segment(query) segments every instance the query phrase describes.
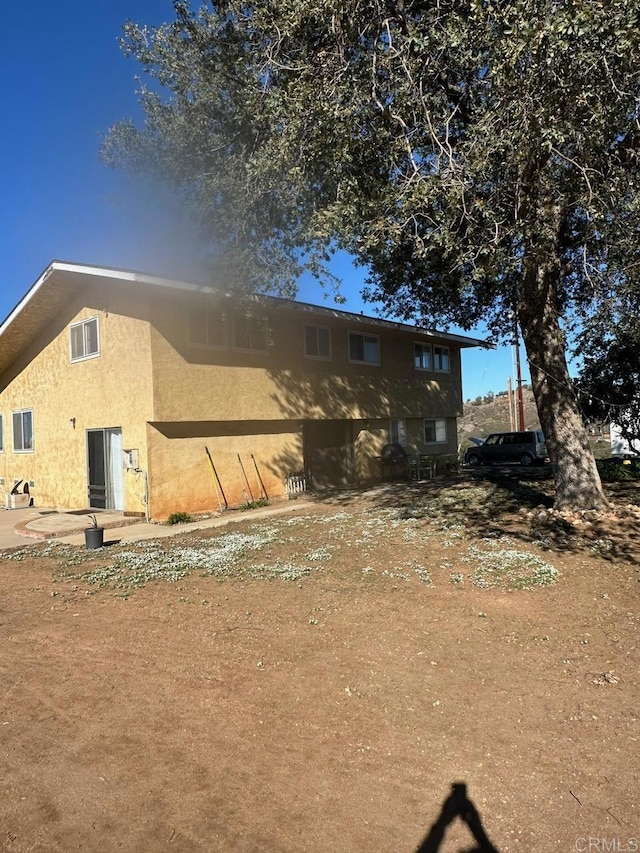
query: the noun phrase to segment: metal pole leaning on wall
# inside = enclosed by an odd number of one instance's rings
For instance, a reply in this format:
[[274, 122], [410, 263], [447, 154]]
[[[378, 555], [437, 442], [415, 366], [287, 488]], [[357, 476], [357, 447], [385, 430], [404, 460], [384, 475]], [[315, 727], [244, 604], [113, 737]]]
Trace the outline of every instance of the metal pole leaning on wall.
[[253, 453], [251, 453], [251, 458], [253, 462], [256, 473], [260, 486], [263, 495], [266, 500], [269, 500], [268, 495], [261, 476]]
[[245, 470], [244, 466], [242, 462], [240, 454], [238, 452], [238, 460], [244, 480], [246, 484], [252, 503], [254, 502], [254, 498]]
[[220, 493], [224, 501], [225, 509], [228, 508], [228, 503], [223, 488], [212, 459], [211, 455], [207, 446], [205, 446], [206, 455], [207, 455], [214, 481], [214, 485], [216, 490], [216, 495], [219, 505], [220, 512], [222, 509], [222, 504], [220, 500]]

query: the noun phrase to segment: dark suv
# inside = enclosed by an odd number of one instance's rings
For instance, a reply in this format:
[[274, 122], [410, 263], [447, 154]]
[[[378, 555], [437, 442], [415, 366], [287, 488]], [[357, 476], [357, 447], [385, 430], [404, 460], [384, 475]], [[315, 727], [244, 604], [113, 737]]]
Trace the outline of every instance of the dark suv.
[[518, 462], [524, 466], [530, 466], [534, 464], [543, 464], [548, 457], [544, 434], [540, 431], [494, 433], [488, 436], [482, 444], [468, 449], [464, 456], [464, 462], [470, 466], [489, 465], [495, 462]]

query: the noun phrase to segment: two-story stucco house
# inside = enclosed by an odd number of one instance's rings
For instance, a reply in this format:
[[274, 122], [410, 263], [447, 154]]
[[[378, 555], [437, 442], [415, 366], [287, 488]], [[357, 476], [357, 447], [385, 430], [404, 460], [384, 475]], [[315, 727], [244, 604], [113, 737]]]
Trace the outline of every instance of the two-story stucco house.
[[267, 495], [269, 499], [283, 498], [288, 474], [301, 471], [314, 486], [342, 486], [370, 482], [380, 477], [379, 451], [387, 442], [401, 442], [416, 452], [447, 455], [457, 452], [456, 419], [462, 409], [460, 350], [484, 342], [278, 298], [266, 298], [241, 308], [219, 291], [140, 273], [53, 261], [0, 327], [0, 490], [9, 491], [18, 479], [28, 483], [36, 505], [70, 509], [105, 508], [161, 519], [176, 511], [196, 512], [217, 509], [223, 500], [231, 506]]

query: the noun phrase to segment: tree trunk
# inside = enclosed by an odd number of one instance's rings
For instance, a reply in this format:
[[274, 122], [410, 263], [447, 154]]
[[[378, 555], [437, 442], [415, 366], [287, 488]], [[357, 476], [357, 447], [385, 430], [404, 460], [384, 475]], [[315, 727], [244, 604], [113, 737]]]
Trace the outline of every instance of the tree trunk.
[[556, 284], [558, 273], [557, 259], [552, 256], [544, 262], [532, 264], [525, 277], [523, 297], [517, 310], [530, 368], [532, 387], [555, 476], [555, 508], [561, 511], [575, 511], [604, 508], [607, 502], [567, 367], [564, 338], [556, 308]]

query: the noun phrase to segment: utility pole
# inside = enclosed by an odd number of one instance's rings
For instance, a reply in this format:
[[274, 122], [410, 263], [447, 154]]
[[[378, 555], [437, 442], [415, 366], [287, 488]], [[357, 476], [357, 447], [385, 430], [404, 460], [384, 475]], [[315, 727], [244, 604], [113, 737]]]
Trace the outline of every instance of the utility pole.
[[515, 352], [516, 376], [517, 419], [517, 427], [518, 431], [524, 431], [525, 427], [524, 411], [522, 391], [522, 380], [520, 358], [520, 349], [518, 329], [517, 319], [514, 318]]
[[507, 379], [507, 385], [508, 405], [510, 421], [510, 431], [514, 431], [515, 427], [514, 409], [513, 402], [514, 401], [511, 375]]

